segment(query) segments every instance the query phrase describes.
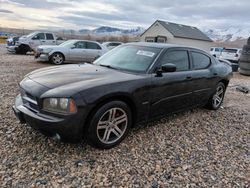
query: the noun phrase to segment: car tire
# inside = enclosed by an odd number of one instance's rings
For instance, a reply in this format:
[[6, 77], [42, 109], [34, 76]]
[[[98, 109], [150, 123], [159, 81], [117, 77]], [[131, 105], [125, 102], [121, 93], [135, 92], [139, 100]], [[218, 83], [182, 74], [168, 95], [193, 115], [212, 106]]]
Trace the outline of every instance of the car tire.
[[56, 52], [57, 53], [53, 53], [50, 58], [50, 62], [56, 65], [60, 65], [64, 63], [64, 57], [62, 53]]
[[87, 136], [87, 142], [91, 145], [97, 148], [104, 149], [108, 149], [113, 147], [119, 144], [127, 135], [132, 124], [132, 114], [130, 109], [128, 105], [125, 103], [121, 101], [111, 101], [101, 106], [94, 112], [89, 124], [87, 133], [86, 138]]
[[28, 46], [24, 45], [21, 45], [17, 48], [16, 53], [17, 54], [19, 54], [26, 55], [30, 48]]
[[215, 110], [219, 109], [223, 102], [224, 97], [226, 88], [224, 84], [221, 82], [220, 81], [217, 85], [215, 90], [213, 94], [210, 98], [206, 106], [208, 109]]

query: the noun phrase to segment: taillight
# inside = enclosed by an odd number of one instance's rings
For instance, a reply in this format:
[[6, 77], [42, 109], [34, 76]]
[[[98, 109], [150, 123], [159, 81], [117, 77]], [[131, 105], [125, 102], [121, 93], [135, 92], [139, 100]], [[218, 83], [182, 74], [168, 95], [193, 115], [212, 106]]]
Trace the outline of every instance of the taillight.
[[235, 53], [235, 57], [238, 57], [240, 55], [236, 54]]

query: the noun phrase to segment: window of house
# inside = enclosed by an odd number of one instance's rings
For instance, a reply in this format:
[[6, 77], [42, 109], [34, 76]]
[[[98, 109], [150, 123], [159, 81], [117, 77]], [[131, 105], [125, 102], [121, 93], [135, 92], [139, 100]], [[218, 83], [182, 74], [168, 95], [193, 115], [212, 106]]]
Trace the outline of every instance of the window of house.
[[177, 69], [175, 70], [178, 71], [185, 71], [189, 70], [189, 63], [188, 52], [184, 50], [174, 50], [176, 51], [167, 52], [162, 58], [160, 64], [163, 65], [169, 63], [175, 64]]
[[211, 62], [209, 57], [201, 53], [197, 52], [191, 52], [191, 54], [193, 62], [194, 69], [203, 69], [207, 68], [210, 64], [210, 62]]
[[152, 37], [146, 37], [145, 40], [147, 42], [155, 42], [155, 39]]

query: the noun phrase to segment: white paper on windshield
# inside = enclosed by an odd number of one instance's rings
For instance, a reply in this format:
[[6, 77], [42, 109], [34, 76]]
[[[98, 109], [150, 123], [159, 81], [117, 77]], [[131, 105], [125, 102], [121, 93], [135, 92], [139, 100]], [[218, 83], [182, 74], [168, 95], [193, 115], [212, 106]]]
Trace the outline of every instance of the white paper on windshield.
[[139, 51], [135, 54], [140, 55], [151, 57], [152, 57], [156, 54], [154, 53], [149, 51], [137, 50]]

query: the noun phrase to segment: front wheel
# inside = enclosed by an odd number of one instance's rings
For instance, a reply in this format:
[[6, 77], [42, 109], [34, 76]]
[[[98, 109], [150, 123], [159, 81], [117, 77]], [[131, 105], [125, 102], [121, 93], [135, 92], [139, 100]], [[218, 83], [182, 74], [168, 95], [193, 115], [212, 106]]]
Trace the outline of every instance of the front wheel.
[[60, 53], [56, 53], [52, 54], [52, 56], [50, 58], [50, 62], [56, 65], [60, 65], [64, 63], [64, 56]]
[[216, 90], [212, 96], [209, 100], [207, 104], [207, 106], [209, 109], [216, 110], [222, 105], [224, 97], [225, 91], [225, 85], [222, 82], [218, 83], [218, 84], [216, 88]]
[[104, 149], [108, 149], [113, 147], [120, 143], [126, 136], [131, 126], [132, 122], [132, 116], [131, 111], [127, 104], [121, 101], [114, 101], [107, 103], [102, 106], [98, 109], [97, 109], [92, 118], [88, 129], [87, 139], [90, 145], [91, 145], [98, 148]]

